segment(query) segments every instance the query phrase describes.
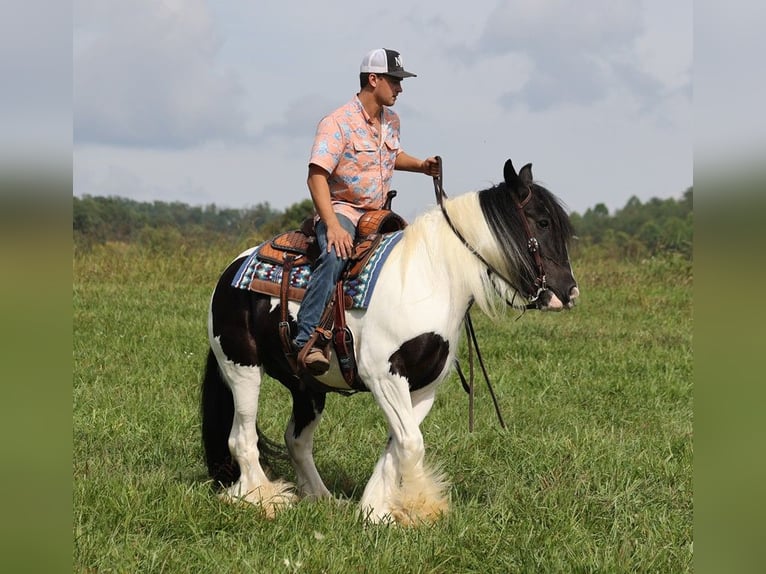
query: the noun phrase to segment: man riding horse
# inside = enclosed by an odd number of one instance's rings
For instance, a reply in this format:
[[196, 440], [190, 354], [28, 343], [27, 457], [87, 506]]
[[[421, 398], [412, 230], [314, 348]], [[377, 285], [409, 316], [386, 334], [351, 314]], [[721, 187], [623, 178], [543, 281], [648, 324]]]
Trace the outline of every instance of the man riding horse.
[[305, 349], [313, 335], [352, 249], [358, 221], [366, 211], [382, 209], [394, 170], [418, 172], [433, 176], [438, 174], [438, 163], [434, 156], [421, 160], [404, 152], [400, 145], [400, 119], [391, 109], [402, 90], [402, 79], [416, 75], [405, 70], [399, 52], [387, 49], [375, 49], [366, 54], [360, 66], [360, 91], [352, 100], [323, 118], [318, 125], [309, 162], [308, 185], [317, 215], [315, 228], [320, 254], [312, 273], [297, 317], [298, 329], [292, 344], [299, 358], [298, 364], [314, 375], [321, 375], [329, 369], [329, 362], [322, 349], [314, 344]]

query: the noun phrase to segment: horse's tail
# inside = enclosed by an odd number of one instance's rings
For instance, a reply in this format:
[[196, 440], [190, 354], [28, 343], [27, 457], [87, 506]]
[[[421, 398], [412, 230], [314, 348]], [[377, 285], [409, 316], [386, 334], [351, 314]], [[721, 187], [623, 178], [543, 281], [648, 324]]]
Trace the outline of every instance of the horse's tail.
[[216, 358], [211, 348], [208, 354], [201, 392], [201, 404], [202, 436], [205, 459], [209, 476], [215, 481], [227, 487], [239, 478], [240, 470], [236, 461], [232, 458], [228, 445], [228, 439], [233, 422], [234, 410], [233, 397], [220, 372]]
[[[239, 478], [240, 470], [236, 461], [232, 458], [228, 445], [228, 439], [232, 426], [234, 414], [233, 395], [221, 375], [216, 358], [212, 350], [209, 350], [202, 386], [201, 401], [202, 436], [205, 458], [209, 476], [218, 483], [227, 486], [233, 483]], [[288, 459], [285, 446], [268, 439], [256, 424], [256, 430], [258, 437], [258, 447], [262, 464], [270, 465], [279, 460]]]

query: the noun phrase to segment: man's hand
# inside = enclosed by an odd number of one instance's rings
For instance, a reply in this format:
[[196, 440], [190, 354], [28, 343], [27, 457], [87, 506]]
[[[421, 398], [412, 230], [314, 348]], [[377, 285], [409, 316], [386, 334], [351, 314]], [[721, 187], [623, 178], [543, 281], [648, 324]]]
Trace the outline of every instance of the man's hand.
[[429, 157], [422, 161], [421, 169], [422, 173], [433, 177], [439, 175], [439, 164], [438, 160], [434, 157]]
[[336, 253], [344, 260], [349, 258], [352, 254], [353, 242], [353, 238], [336, 220], [335, 224], [327, 224], [327, 251], [329, 254], [334, 246]]
[[327, 226], [327, 250], [329, 254], [334, 246], [337, 255], [344, 259], [351, 256], [353, 244], [353, 237], [341, 226], [333, 209], [328, 180], [328, 172], [316, 164], [309, 164], [308, 185], [316, 211]]

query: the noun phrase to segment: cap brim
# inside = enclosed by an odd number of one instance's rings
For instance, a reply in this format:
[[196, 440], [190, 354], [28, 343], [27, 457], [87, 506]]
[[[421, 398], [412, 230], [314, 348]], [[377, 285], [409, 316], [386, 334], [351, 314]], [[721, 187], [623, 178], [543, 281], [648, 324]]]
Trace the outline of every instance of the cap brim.
[[390, 75], [388, 76], [396, 77], [401, 79], [409, 77], [417, 77], [417, 75], [413, 73], [402, 70], [400, 71], [386, 72], [385, 75]]

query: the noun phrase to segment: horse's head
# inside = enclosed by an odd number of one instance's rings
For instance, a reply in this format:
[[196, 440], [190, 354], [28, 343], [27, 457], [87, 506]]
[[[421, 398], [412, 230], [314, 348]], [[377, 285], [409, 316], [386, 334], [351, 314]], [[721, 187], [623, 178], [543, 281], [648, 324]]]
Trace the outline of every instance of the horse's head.
[[580, 293], [569, 262], [568, 245], [575, 232], [569, 218], [560, 202], [553, 194], [533, 180], [531, 164], [527, 164], [517, 173], [509, 158], [504, 167], [504, 183], [480, 195], [480, 202], [487, 221], [497, 238], [506, 244], [505, 255], [510, 268], [518, 270], [518, 290], [529, 300], [531, 305], [542, 310], [558, 310], [572, 308]]

